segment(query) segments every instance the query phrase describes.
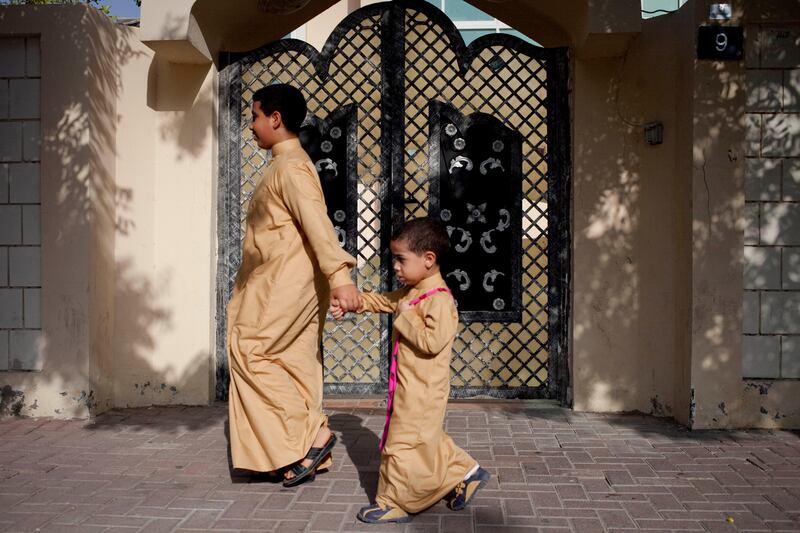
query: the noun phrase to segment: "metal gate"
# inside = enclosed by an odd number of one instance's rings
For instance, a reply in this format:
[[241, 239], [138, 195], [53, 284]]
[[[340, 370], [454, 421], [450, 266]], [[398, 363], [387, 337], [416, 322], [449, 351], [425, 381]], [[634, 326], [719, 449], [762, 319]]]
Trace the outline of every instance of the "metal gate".
[[[357, 257], [356, 282], [364, 290], [392, 290], [389, 240], [392, 231], [406, 218], [431, 215], [447, 224], [454, 250], [442, 273], [458, 299], [461, 322], [452, 363], [452, 397], [564, 398], [567, 378], [566, 361], [569, 255], [569, 156], [566, 49], [541, 49], [509, 35], [485, 35], [466, 47], [450, 19], [429, 3], [413, 0], [372, 4], [352, 13], [338, 25], [320, 53], [303, 41], [284, 39], [245, 54], [228, 54], [220, 78], [220, 146], [217, 395], [226, 399], [228, 383], [224, 317], [239, 262], [246, 209], [257, 178], [268, 157], [252, 140], [248, 120], [253, 91], [264, 85], [281, 81], [302, 89], [310, 110], [300, 138], [318, 168], [331, 216], [342, 245]], [[387, 315], [365, 314], [326, 324], [323, 342], [326, 393], [367, 394], [385, 392], [391, 323]]]

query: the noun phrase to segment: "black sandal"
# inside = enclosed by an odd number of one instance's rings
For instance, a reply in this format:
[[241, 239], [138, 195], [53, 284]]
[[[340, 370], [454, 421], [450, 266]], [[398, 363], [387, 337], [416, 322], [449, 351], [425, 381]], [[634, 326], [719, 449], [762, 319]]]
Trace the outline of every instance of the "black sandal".
[[293, 465], [290, 471], [294, 473], [294, 478], [284, 480], [283, 487], [292, 487], [299, 484], [309, 477], [312, 482], [316, 474], [316, 468], [331, 452], [337, 440], [335, 435], [334, 436], [333, 432], [323, 448], [314, 447], [310, 448], [303, 460], [311, 458], [312, 462], [308, 467], [302, 466], [302, 460]]

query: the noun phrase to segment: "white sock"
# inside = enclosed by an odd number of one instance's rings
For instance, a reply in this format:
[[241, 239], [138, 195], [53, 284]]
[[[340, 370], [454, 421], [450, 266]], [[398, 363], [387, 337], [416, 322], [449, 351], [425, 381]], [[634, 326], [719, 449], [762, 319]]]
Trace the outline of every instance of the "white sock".
[[476, 464], [471, 470], [467, 472], [468, 473], [464, 476], [464, 480], [468, 479], [471, 476], [477, 472], [480, 466], [479, 464]]

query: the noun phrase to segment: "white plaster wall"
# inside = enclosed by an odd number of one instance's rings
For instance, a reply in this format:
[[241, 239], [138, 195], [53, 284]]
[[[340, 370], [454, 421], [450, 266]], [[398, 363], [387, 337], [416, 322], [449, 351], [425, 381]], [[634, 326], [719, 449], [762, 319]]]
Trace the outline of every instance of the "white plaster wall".
[[204, 404], [212, 401], [215, 272], [216, 121], [215, 74], [209, 65], [177, 65], [162, 60], [139, 41], [136, 29], [119, 29], [132, 50], [131, 58], [121, 70], [117, 140], [117, 195], [118, 229], [115, 252], [116, 278], [114, 341], [114, 406], [121, 407], [160, 404]]
[[[2, 413], [10, 411], [29, 416], [84, 417], [108, 407], [111, 400], [106, 386], [111, 356], [109, 341], [111, 315], [109, 287], [113, 279], [113, 269], [107, 267], [113, 251], [113, 227], [95, 231], [100, 226], [93, 221], [113, 219], [113, 139], [114, 89], [107, 76], [101, 74], [114, 54], [113, 46], [107, 50], [112, 26], [105, 17], [84, 6], [2, 6], [0, 33], [3, 37], [39, 36], [41, 55], [41, 142], [40, 156], [41, 188], [41, 337], [37, 372], [0, 372]], [[97, 50], [106, 50], [107, 55], [97, 56]]]

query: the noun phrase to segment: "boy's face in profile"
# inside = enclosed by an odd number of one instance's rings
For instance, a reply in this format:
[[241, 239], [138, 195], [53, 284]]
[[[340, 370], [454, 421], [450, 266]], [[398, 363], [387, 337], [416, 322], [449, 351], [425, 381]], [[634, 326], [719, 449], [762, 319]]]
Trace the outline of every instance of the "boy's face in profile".
[[253, 104], [250, 129], [259, 147], [263, 149], [271, 149], [276, 142], [276, 137], [275, 133], [280, 124], [280, 115], [276, 113], [265, 115], [261, 109], [261, 102], [257, 101]]
[[403, 284], [407, 286], [414, 286], [425, 278], [430, 274], [431, 270], [436, 264], [436, 257], [434, 253], [430, 251], [421, 253], [417, 253], [409, 249], [408, 242], [404, 239], [390, 241], [390, 247], [393, 257], [393, 269], [398, 280]]

